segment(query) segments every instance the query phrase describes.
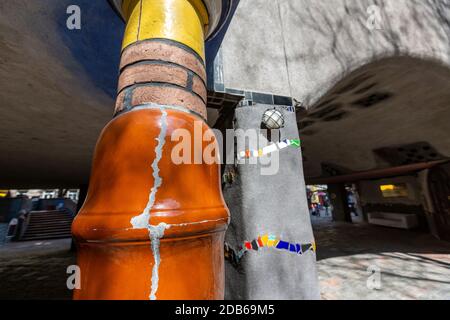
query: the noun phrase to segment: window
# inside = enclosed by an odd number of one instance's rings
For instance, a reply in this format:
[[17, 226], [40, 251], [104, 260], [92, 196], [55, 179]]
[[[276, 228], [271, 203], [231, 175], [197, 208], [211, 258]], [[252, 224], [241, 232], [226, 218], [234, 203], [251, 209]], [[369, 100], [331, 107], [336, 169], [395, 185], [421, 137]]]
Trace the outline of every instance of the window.
[[400, 184], [380, 185], [380, 191], [381, 191], [384, 198], [393, 198], [408, 197], [408, 189], [406, 184], [405, 185], [404, 183]]

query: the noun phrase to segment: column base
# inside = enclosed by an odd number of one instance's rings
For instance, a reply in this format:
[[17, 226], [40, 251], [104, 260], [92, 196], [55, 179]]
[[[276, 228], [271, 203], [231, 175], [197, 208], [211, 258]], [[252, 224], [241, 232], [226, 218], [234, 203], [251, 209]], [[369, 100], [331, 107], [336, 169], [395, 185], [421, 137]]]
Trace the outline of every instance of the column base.
[[[122, 114], [109, 123], [102, 133], [97, 145], [87, 198], [73, 225], [73, 233], [78, 245], [78, 263], [81, 269], [81, 290], [75, 290], [74, 299], [222, 299], [224, 294], [223, 239], [230, 217], [222, 197], [219, 179], [219, 166], [215, 164], [187, 164], [175, 165], [172, 160], [172, 150], [179, 142], [170, 140], [175, 129], [184, 129], [194, 134], [195, 121], [199, 121], [202, 134], [210, 130], [204, 121], [194, 115], [164, 107], [133, 110]], [[192, 153], [204, 150], [208, 142], [192, 145]]]

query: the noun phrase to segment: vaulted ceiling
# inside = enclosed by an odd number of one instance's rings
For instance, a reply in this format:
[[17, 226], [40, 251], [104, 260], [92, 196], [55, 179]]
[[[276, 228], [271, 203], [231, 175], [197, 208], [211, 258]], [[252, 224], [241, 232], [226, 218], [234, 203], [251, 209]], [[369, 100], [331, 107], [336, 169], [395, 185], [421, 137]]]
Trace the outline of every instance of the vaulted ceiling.
[[344, 78], [299, 120], [299, 127], [304, 147], [304, 164], [306, 177], [314, 177], [374, 169], [439, 159], [450, 156], [450, 70], [438, 63], [407, 57], [383, 59], [360, 68]]

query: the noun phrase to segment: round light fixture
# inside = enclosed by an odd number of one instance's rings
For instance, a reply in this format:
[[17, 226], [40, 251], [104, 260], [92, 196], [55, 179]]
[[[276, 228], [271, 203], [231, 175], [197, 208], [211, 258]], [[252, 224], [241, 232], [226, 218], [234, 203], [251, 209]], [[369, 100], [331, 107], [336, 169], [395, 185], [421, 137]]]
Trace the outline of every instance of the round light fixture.
[[283, 114], [279, 111], [275, 109], [269, 109], [264, 112], [264, 113], [262, 121], [266, 128], [271, 130], [275, 129], [279, 129], [283, 127], [284, 127], [285, 121]]

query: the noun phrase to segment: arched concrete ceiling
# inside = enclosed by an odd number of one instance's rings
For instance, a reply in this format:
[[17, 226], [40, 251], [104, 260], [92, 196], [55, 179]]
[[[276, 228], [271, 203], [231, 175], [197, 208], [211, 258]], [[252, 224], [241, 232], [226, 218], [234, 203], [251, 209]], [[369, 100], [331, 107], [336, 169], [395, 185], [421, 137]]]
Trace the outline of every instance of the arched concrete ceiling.
[[[115, 91], [122, 25], [106, 1], [90, 1], [42, 0], [38, 1], [18, 0], [16, 1], [0, 1], [0, 97], [0, 106], [2, 113], [0, 120], [0, 187], [41, 186], [60, 184], [75, 186], [86, 181], [89, 175], [91, 159], [96, 140], [101, 130], [111, 117]], [[81, 30], [70, 30], [66, 27], [67, 7], [73, 3], [81, 7]]]
[[[357, 67], [363, 66], [377, 58], [405, 55], [421, 58], [438, 60], [450, 66], [450, 2], [446, 0], [423, 1], [419, 0], [242, 0], [223, 43], [224, 78], [225, 86], [229, 88], [291, 96], [306, 106], [311, 106], [346, 75]], [[368, 9], [375, 4], [378, 9], [379, 29], [368, 28], [367, 24], [371, 15]]]
[[[301, 131], [304, 141], [306, 158], [305, 167], [307, 176], [321, 175], [320, 162], [332, 163], [353, 170], [362, 170], [389, 165], [373, 154], [372, 149], [424, 141], [434, 146], [439, 154], [449, 156], [448, 125], [449, 79], [448, 70], [435, 64], [409, 59], [400, 59], [371, 64], [374, 57], [398, 54], [408, 54], [419, 57], [433, 57], [448, 64], [449, 58], [449, 4], [444, 1], [429, 2], [415, 1], [381, 1], [386, 24], [384, 31], [369, 32], [365, 27], [367, 5], [372, 2], [364, 0], [352, 3], [336, 0], [336, 6], [329, 6], [329, 1], [294, 0], [279, 2], [280, 20], [266, 25], [270, 28], [280, 25], [278, 31], [286, 45], [286, 52], [280, 57], [283, 65], [287, 63], [292, 95], [302, 101], [317, 106], [331, 97], [347, 112], [347, 117], [340, 120], [318, 121]], [[0, 187], [77, 186], [88, 178], [94, 144], [101, 130], [111, 117], [115, 90], [123, 24], [104, 0], [36, 0], [0, 1], [0, 107], [3, 112], [0, 123]], [[225, 44], [228, 48], [225, 53], [225, 69], [239, 68], [234, 74], [235, 85], [230, 87], [242, 88], [246, 79], [253, 85], [256, 78], [271, 84], [280, 72], [276, 69], [265, 74], [257, 73], [260, 67], [273, 60], [271, 55], [259, 54], [268, 48], [267, 41], [261, 41], [261, 23], [257, 24], [260, 10], [267, 13], [266, 0], [248, 0], [243, 3]], [[393, 96], [369, 108], [358, 108], [351, 103], [371, 92], [390, 92]], [[82, 12], [82, 29], [71, 31], [66, 28], [66, 8], [73, 3], [79, 5]], [[343, 87], [366, 71], [373, 74], [372, 78], [360, 80], [361, 86], [337, 95], [333, 89], [316, 104], [317, 99], [341, 79], [335, 90]], [[366, 67], [342, 79], [351, 70], [362, 65]], [[364, 84], [371, 85], [372, 80], [377, 84], [361, 93]], [[258, 62], [253, 69], [244, 64], [249, 58], [252, 65]], [[249, 21], [243, 21], [251, 14], [255, 17]], [[245, 13], [252, 4], [254, 11]], [[253, 38], [259, 43], [248, 43]]]
[[399, 164], [431, 160], [436, 160], [443, 157], [450, 157], [450, 69], [438, 63], [407, 57], [383, 59], [366, 65], [348, 75], [308, 110], [307, 114], [299, 120], [300, 135], [303, 141], [305, 161], [304, 165], [306, 177], [317, 177], [322, 175], [322, 164], [328, 164], [344, 173], [352, 171], [360, 171], [388, 167], [396, 164], [373, 150], [392, 148], [391, 156], [399, 158]]
[[[0, 1], [0, 96], [1, 115], [0, 120], [0, 188], [76, 186], [87, 182], [95, 143], [102, 129], [112, 117], [117, 83], [118, 68], [124, 24], [109, 5], [107, 0], [17, 0], [13, 1]], [[68, 18], [67, 9], [72, 4], [81, 8], [81, 30], [69, 30], [65, 24]], [[206, 47], [208, 57], [214, 55], [223, 38], [224, 28]], [[233, 1], [233, 11], [238, 2]]]

